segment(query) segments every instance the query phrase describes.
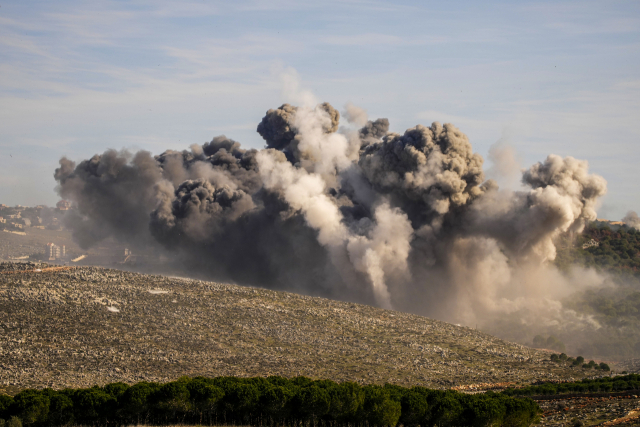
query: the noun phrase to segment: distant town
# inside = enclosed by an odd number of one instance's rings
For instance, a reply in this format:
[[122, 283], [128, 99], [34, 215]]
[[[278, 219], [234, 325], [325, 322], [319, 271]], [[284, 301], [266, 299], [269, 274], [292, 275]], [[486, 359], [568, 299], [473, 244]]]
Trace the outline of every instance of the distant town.
[[12, 207], [4, 204], [0, 204], [0, 230], [8, 232], [22, 232], [27, 228], [31, 227], [43, 229], [51, 229], [58, 230], [62, 227], [61, 220], [65, 213], [71, 209], [71, 203], [65, 200], [61, 200], [57, 204], [55, 208], [40, 205], [33, 207], [28, 207], [17, 205]]
[[132, 250], [111, 242], [91, 251], [85, 251], [78, 247], [73, 241], [69, 230], [64, 227], [65, 216], [75, 208], [69, 201], [60, 200], [54, 208], [43, 205], [32, 207], [18, 205], [14, 206], [0, 204], [0, 259], [17, 262], [24, 261], [38, 261], [64, 265], [69, 264], [79, 265], [88, 264], [106, 265], [127, 264], [133, 265], [138, 261], [139, 257], [133, 254]]

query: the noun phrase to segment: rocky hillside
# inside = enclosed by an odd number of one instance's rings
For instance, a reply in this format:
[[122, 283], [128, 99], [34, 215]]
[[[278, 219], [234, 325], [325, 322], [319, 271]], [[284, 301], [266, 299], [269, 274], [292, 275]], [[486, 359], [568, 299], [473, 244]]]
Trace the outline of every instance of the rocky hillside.
[[22, 264], [2, 263], [0, 267], [0, 385], [5, 392], [27, 387], [83, 387], [110, 382], [167, 381], [184, 375], [233, 376], [304, 375], [309, 377], [375, 383], [391, 383], [441, 388], [482, 383], [526, 383], [543, 379], [562, 379], [584, 375], [580, 370], [563, 367], [551, 362], [547, 353], [504, 341], [475, 330], [408, 314], [361, 305], [266, 290], [170, 277], [146, 275], [93, 267], [53, 268], [43, 264]]

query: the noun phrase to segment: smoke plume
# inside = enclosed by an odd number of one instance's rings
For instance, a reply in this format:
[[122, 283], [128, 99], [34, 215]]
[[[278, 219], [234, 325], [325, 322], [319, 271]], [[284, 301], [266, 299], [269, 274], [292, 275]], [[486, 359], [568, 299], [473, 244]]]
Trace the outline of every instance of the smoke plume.
[[[180, 264], [215, 279], [343, 299], [410, 311], [468, 324], [497, 322], [508, 315], [519, 312], [520, 322], [533, 322], [543, 312], [557, 319], [563, 309], [556, 301], [578, 286], [549, 265], [556, 255], [555, 241], [561, 234], [581, 232], [587, 222], [596, 219], [594, 206], [607, 189], [604, 178], [588, 173], [588, 162], [552, 155], [522, 172], [523, 191], [502, 190], [483, 173], [483, 158], [473, 150], [467, 136], [452, 124], [417, 125], [401, 134], [390, 132], [388, 119], [367, 120], [366, 112], [352, 105], [345, 107], [348, 121], [361, 127], [358, 131], [339, 129], [340, 113], [327, 102], [316, 107], [284, 105], [268, 111], [256, 129], [266, 142], [264, 150], [243, 149], [239, 143], [223, 136], [183, 151], [168, 151], [156, 156], [144, 151], [133, 154], [111, 150], [76, 164], [64, 157], [55, 173], [59, 194], [78, 206], [69, 225], [79, 243], [86, 247], [110, 236], [126, 243], [169, 249]], [[579, 282], [585, 287], [601, 279], [585, 271]]]
[[640, 230], [640, 218], [636, 212], [634, 211], [629, 211], [626, 216], [622, 219], [622, 222], [629, 226], [634, 228]]

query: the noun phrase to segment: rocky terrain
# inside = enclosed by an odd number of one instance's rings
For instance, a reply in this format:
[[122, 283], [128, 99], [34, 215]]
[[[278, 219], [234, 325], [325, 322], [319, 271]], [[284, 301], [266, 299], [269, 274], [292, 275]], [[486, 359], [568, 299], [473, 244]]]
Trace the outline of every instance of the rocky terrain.
[[467, 389], [483, 389], [472, 384], [522, 384], [545, 379], [560, 380], [585, 376], [581, 369], [564, 367], [549, 361], [548, 353], [501, 340], [470, 328], [460, 327], [414, 315], [349, 303], [266, 290], [179, 278], [139, 274], [95, 267], [48, 268], [46, 264], [24, 263], [1, 263], [0, 268], [0, 384], [5, 392], [31, 387], [83, 387], [111, 382], [168, 381], [184, 375], [235, 376], [301, 375], [340, 381], [349, 380], [364, 383], [391, 383], [443, 388], [467, 385]]
[[586, 395], [581, 397], [538, 400], [538, 404], [544, 410], [540, 426], [611, 426], [617, 425], [624, 426], [640, 426], [640, 403], [637, 395], [629, 395], [623, 394], [618, 396], [598, 397], [590, 397]]

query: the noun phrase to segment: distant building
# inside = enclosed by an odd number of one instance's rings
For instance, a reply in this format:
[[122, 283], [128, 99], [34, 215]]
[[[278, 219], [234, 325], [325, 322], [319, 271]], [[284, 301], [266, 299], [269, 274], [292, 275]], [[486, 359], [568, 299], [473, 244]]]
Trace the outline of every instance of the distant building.
[[50, 260], [54, 260], [62, 258], [66, 256], [66, 249], [64, 245], [60, 246], [56, 245], [53, 243], [47, 243], [45, 247], [45, 258], [48, 258]]
[[30, 227], [31, 226], [31, 222], [30, 219], [24, 218], [22, 218], [20, 222], [22, 222], [20, 223], [26, 227]]
[[4, 204], [0, 204], [0, 209], [8, 208], [8, 206]]
[[121, 263], [126, 264], [135, 264], [137, 260], [138, 257], [134, 255], [130, 249], [126, 248], [124, 250], [124, 257], [121, 262]]
[[60, 200], [56, 205], [56, 207], [58, 210], [65, 211], [69, 210], [71, 207], [71, 203], [68, 201], [64, 200]]
[[582, 245], [582, 249], [587, 249], [591, 247], [597, 247], [599, 246], [599, 242], [593, 239], [590, 240]]
[[23, 224], [19, 223], [13, 223], [14, 228], [22, 229], [24, 228]]
[[6, 223], [6, 219], [2, 217], [0, 217], [0, 223]]

